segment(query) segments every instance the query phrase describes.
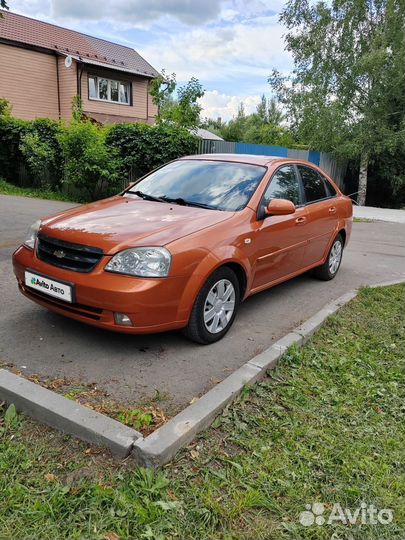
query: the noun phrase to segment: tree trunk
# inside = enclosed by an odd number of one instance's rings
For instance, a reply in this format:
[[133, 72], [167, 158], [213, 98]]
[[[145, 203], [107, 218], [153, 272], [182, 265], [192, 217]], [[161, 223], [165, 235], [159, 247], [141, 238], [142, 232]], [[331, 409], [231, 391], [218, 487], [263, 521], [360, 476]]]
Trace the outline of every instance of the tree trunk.
[[367, 184], [368, 169], [369, 157], [367, 151], [363, 151], [360, 158], [359, 182], [358, 189], [358, 193], [357, 202], [359, 206], [364, 206], [366, 202]]

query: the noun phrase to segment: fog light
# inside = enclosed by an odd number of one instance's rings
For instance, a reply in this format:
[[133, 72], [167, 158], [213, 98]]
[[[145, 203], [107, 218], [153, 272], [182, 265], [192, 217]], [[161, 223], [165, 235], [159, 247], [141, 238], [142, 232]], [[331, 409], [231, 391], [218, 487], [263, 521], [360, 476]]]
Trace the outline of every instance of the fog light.
[[119, 325], [130, 326], [132, 326], [132, 322], [128, 315], [121, 313], [114, 313], [114, 315], [115, 323]]

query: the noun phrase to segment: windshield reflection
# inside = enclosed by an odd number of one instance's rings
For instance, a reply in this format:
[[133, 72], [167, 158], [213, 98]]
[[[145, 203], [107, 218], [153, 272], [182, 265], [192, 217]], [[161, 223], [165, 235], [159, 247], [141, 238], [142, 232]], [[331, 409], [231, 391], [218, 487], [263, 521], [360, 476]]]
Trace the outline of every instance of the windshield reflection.
[[133, 186], [127, 193], [141, 192], [146, 195], [161, 198], [180, 199], [182, 204], [195, 203], [202, 204], [214, 209], [230, 211], [238, 211], [245, 207], [266, 172], [266, 167], [241, 163], [200, 160], [181, 160], [169, 164], [151, 174]]

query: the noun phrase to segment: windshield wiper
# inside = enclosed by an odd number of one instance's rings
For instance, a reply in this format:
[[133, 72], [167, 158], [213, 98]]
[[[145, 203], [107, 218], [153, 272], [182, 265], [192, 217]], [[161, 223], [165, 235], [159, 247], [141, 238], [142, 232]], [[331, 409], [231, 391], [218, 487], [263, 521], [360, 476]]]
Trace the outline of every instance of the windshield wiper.
[[141, 191], [137, 190], [138, 191], [130, 191], [128, 192], [136, 195], [141, 198], [145, 200], [159, 202], [166, 202], [164, 199], [147, 194]]
[[129, 191], [128, 193], [134, 194], [141, 198], [145, 200], [159, 202], [169, 203], [173, 203], [184, 206], [189, 206], [202, 208], [207, 209], [218, 209], [214, 207], [214, 206], [192, 201], [188, 201], [181, 197], [174, 198], [168, 197], [164, 195], [160, 197], [156, 197], [138, 190], [134, 191]]
[[166, 196], [162, 196], [161, 199], [166, 202], [170, 203], [174, 203], [179, 205], [196, 207], [208, 209], [218, 209], [214, 207], [214, 206], [192, 201], [188, 201], [180, 197], [176, 198], [171, 198]]

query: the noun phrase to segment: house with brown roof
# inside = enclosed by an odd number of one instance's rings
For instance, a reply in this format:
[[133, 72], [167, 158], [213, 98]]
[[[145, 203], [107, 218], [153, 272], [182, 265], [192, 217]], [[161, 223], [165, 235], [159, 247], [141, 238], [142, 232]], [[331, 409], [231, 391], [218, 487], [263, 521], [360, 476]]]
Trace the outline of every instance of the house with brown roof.
[[158, 109], [153, 103], [149, 91], [149, 82], [159, 74], [144, 58], [131, 48], [41, 21], [13, 13], [2, 11], [3, 18], [0, 18], [0, 98], [5, 98], [11, 103], [13, 116], [24, 119], [32, 119], [42, 117], [70, 119], [72, 110], [72, 99], [76, 94], [82, 98], [85, 115], [103, 123], [145, 122], [153, 123]]

